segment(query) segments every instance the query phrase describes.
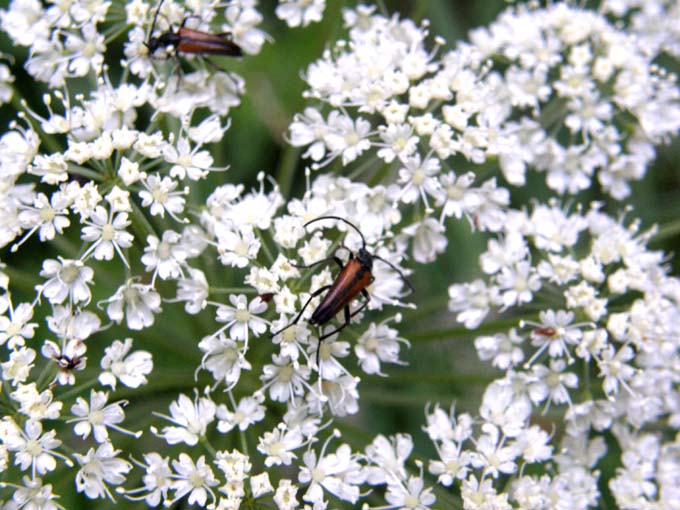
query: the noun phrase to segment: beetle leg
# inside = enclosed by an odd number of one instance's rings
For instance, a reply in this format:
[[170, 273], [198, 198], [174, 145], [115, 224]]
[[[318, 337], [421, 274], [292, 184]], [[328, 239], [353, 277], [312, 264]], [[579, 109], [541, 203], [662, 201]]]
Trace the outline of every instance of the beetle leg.
[[344, 265], [340, 258], [335, 255], [325, 258], [307, 265], [298, 265], [291, 262], [290, 264], [294, 267], [300, 269], [308, 269], [320, 264], [328, 262], [332, 260], [337, 263], [341, 270], [344, 268]]
[[272, 334], [271, 337], [273, 337], [289, 328], [294, 325], [299, 321], [308, 305], [313, 299], [321, 294], [325, 291], [331, 288], [331, 285], [327, 285], [318, 289], [311, 294], [309, 298], [293, 321], [291, 321], [288, 325]]
[[353, 317], [363, 310], [369, 303], [370, 299], [370, 295], [366, 289], [362, 289], [361, 292], [364, 297], [366, 300], [360, 307], [353, 312], [351, 313], [350, 317]]
[[175, 50], [173, 54], [173, 58], [175, 59], [175, 71], [177, 75], [177, 80], [175, 90], [175, 94], [179, 92], [180, 86], [184, 73], [184, 72], [181, 66], [181, 60], [175, 48]]
[[319, 360], [321, 343], [327, 338], [337, 333], [343, 329], [350, 324], [351, 315], [349, 305], [344, 306], [344, 316], [345, 322], [340, 326], [334, 330], [325, 334], [320, 336], [318, 340], [318, 345], [316, 355], [316, 362], [318, 368], [319, 366]]
[[237, 93], [240, 91], [238, 81], [233, 77], [231, 72], [220, 66], [208, 58], [203, 58], [203, 61], [219, 71], [225, 74], [231, 82], [235, 93]]
[[181, 25], [180, 24], [180, 29], [184, 28], [185, 24], [186, 24], [187, 20], [194, 18], [201, 20], [202, 19], [200, 16], [196, 15], [189, 15], [184, 18]]

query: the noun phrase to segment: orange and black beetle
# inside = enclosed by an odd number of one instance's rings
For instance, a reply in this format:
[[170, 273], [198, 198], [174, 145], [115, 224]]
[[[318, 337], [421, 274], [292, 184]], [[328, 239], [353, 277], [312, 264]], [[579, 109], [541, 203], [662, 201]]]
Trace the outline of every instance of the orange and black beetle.
[[[366, 250], [366, 242], [362, 233], [354, 224], [343, 218], [336, 216], [323, 216], [305, 223], [305, 228], [312, 223], [326, 219], [331, 219], [341, 221], [353, 228], [360, 235], [362, 242], [362, 246], [355, 254], [350, 251], [350, 257], [345, 265], [334, 252], [333, 256], [323, 259], [306, 266], [295, 266], [308, 268], [331, 261], [336, 262], [340, 268], [340, 272], [335, 279], [332, 284], [323, 286], [312, 293], [309, 298], [293, 321], [281, 329], [272, 334], [273, 337], [294, 325], [299, 321], [312, 299], [326, 292], [324, 297], [309, 319], [310, 324], [316, 326], [323, 326], [342, 310], [344, 311], [344, 323], [337, 328], [320, 336], [319, 343], [340, 331], [350, 324], [351, 317], [359, 313], [368, 305], [370, 298], [367, 288], [374, 280], [372, 272], [374, 258], [384, 262], [397, 272], [412, 292], [414, 290], [410, 282], [394, 264]], [[349, 304], [360, 294], [364, 296], [365, 302], [358, 308], [351, 313]], [[319, 364], [319, 349], [316, 350], [317, 368]]]
[[186, 17], [177, 31], [169, 30], [157, 36], [152, 36], [162, 4], [166, 0], [161, 0], [154, 16], [148, 39], [145, 43], [152, 56], [159, 48], [173, 46], [176, 56], [180, 53], [202, 55], [218, 55], [236, 57], [243, 56], [242, 48], [233, 42], [229, 34], [215, 34], [183, 27], [190, 17]]

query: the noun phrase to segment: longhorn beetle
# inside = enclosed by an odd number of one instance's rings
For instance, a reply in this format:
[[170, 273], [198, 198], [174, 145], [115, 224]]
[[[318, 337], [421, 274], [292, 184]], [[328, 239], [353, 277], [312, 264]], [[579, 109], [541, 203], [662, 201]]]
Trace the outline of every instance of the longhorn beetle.
[[[353, 228], [360, 235], [362, 242], [362, 247], [354, 254], [351, 250], [349, 259], [345, 265], [337, 255], [337, 250], [332, 256], [305, 266], [295, 266], [309, 268], [332, 260], [340, 267], [340, 271], [333, 283], [322, 287], [313, 292], [296, 317], [288, 325], [272, 334], [273, 337], [298, 323], [312, 299], [326, 292], [324, 297], [308, 321], [310, 325], [322, 326], [330, 321], [340, 310], [344, 310], [344, 323], [332, 331], [319, 336], [319, 344], [316, 354], [316, 362], [318, 368], [321, 342], [327, 338], [337, 333], [350, 324], [351, 317], [357, 314], [367, 306], [370, 300], [370, 295], [366, 289], [374, 280], [372, 273], [373, 260], [377, 259], [385, 263], [397, 272], [413, 293], [414, 288], [402, 272], [392, 263], [366, 250], [366, 241], [360, 230], [352, 223], [342, 217], [334, 216], [321, 216], [304, 224], [304, 228], [313, 223], [326, 219], [333, 219], [343, 222]], [[355, 312], [350, 312], [350, 303], [360, 292], [366, 300]]]
[[178, 31], [169, 30], [157, 36], [152, 36], [160, 10], [165, 0], [160, 0], [149, 32], [148, 40], [144, 43], [152, 56], [160, 47], [173, 46], [176, 58], [181, 53], [200, 55], [219, 55], [237, 57], [243, 56], [242, 49], [226, 34], [214, 34], [184, 27], [187, 20], [194, 16], [190, 16], [184, 19]]

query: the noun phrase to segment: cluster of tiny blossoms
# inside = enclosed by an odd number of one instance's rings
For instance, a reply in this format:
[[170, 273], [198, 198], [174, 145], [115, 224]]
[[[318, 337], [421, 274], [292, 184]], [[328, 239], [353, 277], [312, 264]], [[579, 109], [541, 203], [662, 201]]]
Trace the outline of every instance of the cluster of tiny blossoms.
[[[677, 369], [680, 359], [680, 280], [668, 275], [664, 254], [645, 247], [653, 232], [640, 233], [638, 223], [610, 217], [596, 203], [587, 210], [570, 211], [556, 203], [534, 205], [532, 212], [509, 213], [503, 232], [489, 241], [479, 263], [486, 277], [449, 287], [450, 307], [459, 321], [474, 329], [493, 311], [527, 316], [530, 303], [548, 303], [535, 320], [524, 320], [506, 332], [476, 338], [475, 343], [479, 357], [506, 373], [486, 391], [493, 393], [494, 416], [506, 439], [519, 437], [532, 431], [527, 420], [534, 408], [563, 429], [561, 453], [550, 460], [557, 464], [560, 478], [521, 476], [514, 480], [508, 495], [523, 508], [544, 508], [558, 487], [571, 486], [559, 499], [570, 498], [567, 508], [583, 508], [597, 504], [597, 461], [610, 450], [607, 434], [613, 434], [621, 451], [621, 467], [607, 485], [621, 508], [672, 508], [678, 496], [677, 474], [680, 469], [677, 453], [679, 436], [658, 434], [657, 426], [680, 429], [680, 375]], [[506, 462], [504, 474], [522, 473], [516, 461], [523, 449], [498, 442], [496, 453], [505, 445]], [[486, 466], [481, 479], [468, 477], [465, 484], [488, 482], [497, 477]], [[507, 420], [520, 420], [513, 433], [505, 430]], [[490, 484], [484, 498], [497, 498]], [[526, 443], [537, 449], [538, 442], [535, 438]], [[458, 476], [464, 480], [467, 470], [462, 468]], [[477, 466], [466, 458], [465, 467]]]
[[[597, 203], [570, 211], [557, 201], [518, 211], [508, 208], [510, 191], [496, 186], [495, 180], [474, 184], [496, 161], [499, 173], [509, 185], [523, 186], [527, 170], [545, 172], [547, 186], [562, 195], [590, 188], [596, 177], [605, 192], [619, 200], [630, 194], [630, 181], [642, 178], [655, 154], [654, 145], [677, 133], [680, 126], [680, 94], [675, 77], [653, 63], [661, 50], [674, 54], [675, 32], [643, 18], [633, 3], [607, 2], [607, 12], [634, 20], [630, 32], [613, 26], [600, 14], [557, 2], [546, 9], [511, 8], [488, 27], [473, 31], [470, 44], [439, 56], [425, 49], [426, 26], [379, 15], [366, 5], [344, 13], [350, 35], [307, 69], [308, 97], [321, 103], [298, 114], [290, 127], [291, 144], [304, 147], [316, 170], [338, 161], [358, 168], [353, 175], [389, 169], [399, 187], [388, 197], [400, 211], [415, 202], [413, 248], [413, 260], [427, 263], [446, 247], [443, 218], [467, 216], [474, 227], [494, 233], [479, 261], [486, 278], [450, 286], [450, 309], [467, 328], [475, 329], [490, 315], [510, 311], [526, 317], [534, 302], [547, 309], [506, 332], [476, 339], [479, 356], [507, 374], [487, 388], [478, 416], [428, 409], [426, 431], [440, 455], [428, 467], [444, 487], [458, 483], [465, 509], [510, 508], [584, 508], [596, 506], [600, 499], [598, 461], [610, 451], [605, 440], [612, 433], [621, 451], [619, 470], [604, 483], [621, 508], [672, 508], [677, 500], [679, 435], [663, 434], [657, 429], [679, 430], [680, 393], [678, 368], [680, 282], [668, 274], [664, 255], [645, 248], [653, 232], [639, 234], [639, 222], [609, 217]], [[669, 23], [677, 17], [674, 5], [658, 2], [642, 12]], [[550, 435], [532, 422], [537, 411], [555, 424], [559, 449], [552, 445]], [[525, 464], [542, 463], [546, 475], [523, 475]], [[410, 436], [399, 436], [391, 441], [410, 445]], [[439, 223], [429, 215], [441, 208]]]
[[[331, 109], [308, 108], [290, 124], [291, 144], [305, 146], [316, 170], [367, 158], [354, 175], [373, 173], [382, 184], [370, 185], [321, 172], [307, 184], [303, 198], [286, 200], [276, 184], [260, 174], [257, 189], [223, 183], [201, 198], [197, 184], [218, 172], [209, 149], [227, 134], [229, 109], [238, 105], [246, 83], [236, 74], [205, 67], [197, 57], [194, 72], [168, 73], [169, 65], [150, 57], [146, 43], [153, 18], [155, 35], [182, 26], [228, 33], [246, 54], [256, 54], [266, 39], [254, 1], [163, 3], [156, 18], [156, 5], [136, 0], [126, 3], [80, 1], [43, 5], [36, 0], [15, 0], [0, 15], [0, 26], [17, 45], [29, 48], [26, 71], [51, 89], [37, 108], [28, 105], [0, 138], [0, 244], [17, 257], [47, 243], [58, 255], [44, 257], [31, 294], [11, 266], [0, 273], [0, 334], [3, 417], [0, 421], [0, 506], [12, 509], [62, 509], [52, 483], [69, 479], [86, 498], [225, 509], [257, 505], [322, 510], [331, 506], [416, 510], [462, 503], [467, 510], [595, 507], [600, 497], [598, 464], [612, 433], [621, 451], [619, 469], [606, 485], [621, 508], [670, 508], [678, 498], [680, 441], [659, 431], [680, 428], [678, 357], [680, 282], [668, 275], [663, 254], [649, 250], [637, 223], [609, 217], [598, 204], [570, 211], [558, 202], [511, 210], [510, 193], [492, 178], [476, 182], [495, 163], [509, 185], [522, 186], [526, 169], [546, 172], [548, 186], [561, 193], [583, 190], [596, 174], [605, 191], [619, 199], [628, 194], [628, 181], [642, 177], [658, 143], [679, 130], [678, 86], [626, 34], [597, 14], [557, 3], [546, 9], [511, 9], [467, 43], [443, 54], [426, 50], [427, 25], [380, 15], [365, 5], [343, 12], [350, 36], [307, 69], [308, 96]], [[437, 458], [413, 461], [414, 441], [408, 434], [378, 435], [365, 448], [341, 440], [342, 418], [359, 412], [361, 373], [385, 376], [391, 365], [404, 364], [399, 307], [409, 307], [407, 258], [428, 264], [446, 248], [445, 219], [466, 217], [474, 228], [493, 233], [480, 262], [485, 277], [449, 288], [451, 312], [470, 329], [493, 314], [511, 311], [528, 318], [533, 302], [547, 309], [509, 331], [476, 339], [478, 355], [506, 373], [487, 388], [477, 414], [427, 406], [425, 428]], [[181, 307], [205, 336], [176, 339], [197, 360], [194, 377], [138, 431], [124, 427], [129, 402], [115, 395], [122, 388], [143, 400], [145, 385], [155, 380], [154, 360], [134, 336], [154, 330]], [[369, 296], [349, 304], [350, 325], [339, 331], [337, 321], [315, 328], [306, 323], [338, 271], [332, 256], [345, 262], [362, 247], [374, 255]], [[320, 20], [325, 1], [281, 0], [275, 13], [291, 27]], [[123, 83], [112, 85], [104, 58], [107, 45], [125, 32]], [[86, 75], [97, 88], [87, 94], [69, 95], [69, 83]], [[0, 64], [0, 100], [10, 100], [12, 77]], [[336, 218], [307, 224], [324, 215], [356, 221], [362, 235]], [[173, 132], [161, 128], [164, 115], [180, 119]], [[550, 431], [536, 423], [537, 411], [556, 426]], [[131, 451], [124, 451], [125, 436], [142, 437]], [[674, 47], [670, 36], [655, 43], [658, 50]]]
[[603, 0], [602, 5], [602, 11], [616, 20], [625, 23], [628, 31], [636, 36], [639, 47], [650, 54], [655, 55], [665, 52], [676, 57], [680, 57], [680, 5], [670, 0]]
[[[9, 508], [60, 508], [51, 480], [53, 475], [69, 473], [76, 490], [91, 499], [123, 497], [168, 506], [181, 499], [204, 507], [237, 508], [242, 500], [269, 497], [280, 509], [296, 508], [299, 499], [321, 509], [332, 496], [355, 504], [370, 486], [386, 486], [386, 499], [395, 506], [410, 495], [410, 479], [403, 471], [380, 467], [381, 452], [351, 450], [349, 444], [337, 444], [337, 431], [318, 444], [329, 424], [323, 417], [344, 416], [358, 412], [357, 372], [384, 375], [384, 364], [400, 364], [400, 350], [407, 343], [393, 326], [401, 320], [398, 312], [382, 322], [365, 321], [354, 309], [352, 322], [364, 324], [319, 343], [320, 332], [305, 324], [319, 297], [312, 301], [300, 323], [261, 345], [272, 362], [252, 366], [249, 352], [256, 337], [270, 338], [294, 317], [315, 289], [333, 281], [330, 267], [304, 275], [300, 267], [337, 252], [345, 260], [363, 241], [354, 233], [334, 235], [332, 222], [305, 230], [304, 223], [323, 214], [364, 219], [362, 230], [369, 250], [388, 262], [375, 264], [367, 312], [403, 305], [405, 282], [397, 271], [406, 244], [393, 242], [399, 232], [391, 230], [402, 218], [385, 197], [394, 190], [321, 176], [302, 199], [286, 203], [276, 187], [267, 192], [263, 175], [260, 188], [251, 192], [231, 184], [220, 186], [199, 205], [188, 200], [192, 186], [217, 171], [208, 147], [222, 139], [229, 125], [223, 118], [243, 93], [243, 81], [233, 74], [200, 67], [193, 73], [160, 75], [165, 62], [154, 63], [144, 43], [152, 13], [148, 4], [132, 2], [125, 10], [129, 29], [123, 66], [140, 80], [113, 85], [103, 62], [83, 70], [70, 62], [77, 58], [60, 38], [106, 26], [109, 3], [49, 7], [16, 1], [2, 15], [2, 27], [19, 44], [30, 48], [26, 70], [51, 88], [38, 109], [27, 105], [0, 139], [2, 162], [2, 245], [12, 253], [26, 253], [40, 243], [56, 242], [58, 255], [42, 260], [34, 297], [17, 301], [10, 267], [2, 276], [0, 339], [7, 355], [2, 363], [3, 401], [9, 411], [0, 422], [1, 497]], [[195, 339], [200, 361], [196, 374], [208, 373], [213, 382], [205, 390], [179, 395], [146, 434], [170, 445], [206, 446], [169, 457], [157, 451], [124, 452], [119, 445], [122, 437], [143, 435], [124, 426], [128, 402], [114, 396], [119, 388], [140, 389], [154, 377], [152, 354], [133, 347], [135, 333], [158, 324], [165, 302], [182, 302], [188, 315], [207, 309], [214, 314], [215, 325], [204, 339]], [[235, 41], [248, 53], [257, 52], [265, 37], [253, 26], [261, 19], [249, 2], [227, 4], [223, 11]], [[209, 252], [212, 262], [240, 272], [245, 291], [216, 300], [199, 262]], [[240, 433], [263, 421], [252, 460], [243, 452], [218, 448], [222, 437]], [[189, 13], [172, 2], [164, 2], [157, 20], [156, 31], [179, 25]], [[67, 84], [83, 73], [95, 76], [97, 88], [86, 95], [70, 96]], [[195, 7], [200, 29], [215, 24], [213, 9]], [[157, 121], [164, 113], [181, 119], [177, 131], [165, 133]], [[110, 339], [100, 355], [87, 348], [94, 336]], [[105, 36], [98, 34], [90, 48], [103, 59]], [[137, 127], [146, 110], [157, 112], [146, 131]], [[120, 339], [106, 332], [115, 324], [131, 335]], [[251, 473], [253, 463], [260, 470], [282, 465], [282, 472]], [[55, 56], [40, 53], [51, 39]], [[352, 349], [358, 370], [348, 363]], [[173, 295], [162, 295], [161, 289], [175, 288]], [[289, 468], [300, 457], [298, 473]], [[58, 147], [63, 134], [67, 145]]]
[[488, 27], [472, 31], [470, 44], [459, 43], [456, 49], [439, 54], [426, 48], [427, 26], [418, 27], [410, 21], [374, 15], [374, 8], [362, 7], [344, 14], [350, 40], [340, 42], [306, 70], [307, 96], [320, 101], [320, 106], [306, 108], [289, 127], [291, 144], [307, 147], [306, 154], [318, 169], [339, 158], [344, 166], [359, 158], [369, 161], [356, 172], [386, 165], [397, 175], [401, 190], [394, 200], [406, 204], [421, 201], [426, 216], [440, 208], [442, 217], [467, 215], [482, 223], [478, 227], [496, 230], [497, 222], [488, 226], [477, 210], [503, 200], [504, 194], [496, 191], [496, 180], [477, 181], [494, 167], [509, 185], [523, 186], [527, 171], [545, 172], [547, 185], [559, 193], [576, 193], [590, 187], [595, 176], [606, 193], [621, 200], [630, 193], [629, 181], [641, 179], [655, 154], [654, 146], [680, 129], [680, 109], [675, 78], [653, 64], [656, 55], [641, 50], [636, 36], [613, 27], [603, 15], [556, 2], [550, 8], [529, 10], [521, 5], [507, 11]]

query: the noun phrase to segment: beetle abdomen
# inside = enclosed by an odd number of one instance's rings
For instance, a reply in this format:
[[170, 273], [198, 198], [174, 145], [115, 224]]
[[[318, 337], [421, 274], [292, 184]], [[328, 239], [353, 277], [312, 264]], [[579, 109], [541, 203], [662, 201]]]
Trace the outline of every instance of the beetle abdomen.
[[365, 288], [371, 283], [372, 279], [370, 270], [363, 265], [356, 259], [352, 259], [347, 263], [333, 283], [331, 287], [321, 303], [314, 312], [309, 322], [314, 325], [322, 325], [328, 322]]

